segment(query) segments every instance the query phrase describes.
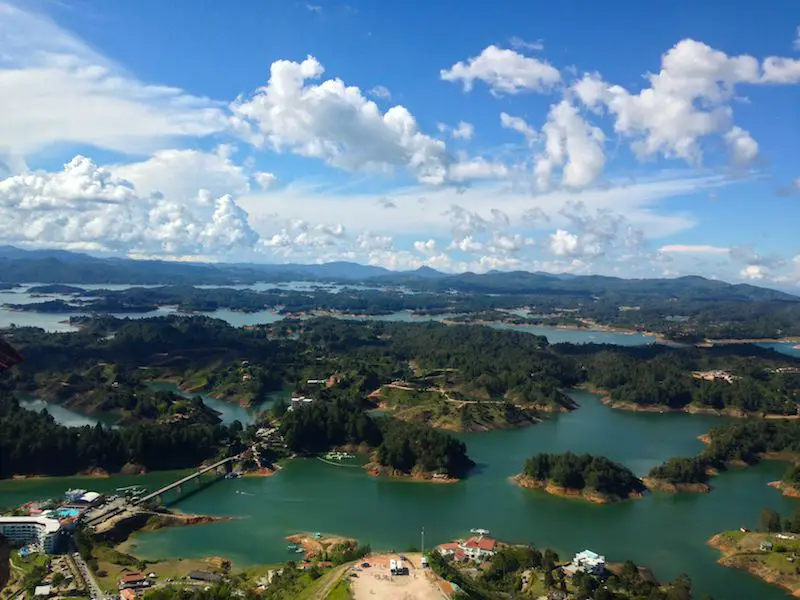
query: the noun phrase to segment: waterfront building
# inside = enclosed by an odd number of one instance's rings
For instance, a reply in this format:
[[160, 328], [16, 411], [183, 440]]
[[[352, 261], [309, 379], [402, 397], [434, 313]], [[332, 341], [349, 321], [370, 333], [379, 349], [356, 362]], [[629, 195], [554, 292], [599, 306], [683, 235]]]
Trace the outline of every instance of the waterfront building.
[[291, 397], [291, 404], [287, 410], [294, 410], [300, 407], [306, 406], [310, 406], [313, 402], [313, 398], [309, 398], [304, 396], [300, 396], [296, 397]]
[[598, 554], [590, 550], [585, 550], [575, 555], [571, 563], [564, 569], [567, 573], [572, 574], [581, 571], [598, 575], [602, 575], [605, 570], [606, 561], [604, 556]]
[[39, 516], [0, 517], [0, 534], [2, 534], [14, 544], [34, 544], [47, 553], [53, 553], [57, 546], [61, 531], [61, 525], [57, 519], [39, 515]]
[[480, 536], [467, 539], [461, 546], [461, 548], [469, 559], [476, 560], [482, 560], [494, 556], [496, 552], [497, 541], [487, 536]]

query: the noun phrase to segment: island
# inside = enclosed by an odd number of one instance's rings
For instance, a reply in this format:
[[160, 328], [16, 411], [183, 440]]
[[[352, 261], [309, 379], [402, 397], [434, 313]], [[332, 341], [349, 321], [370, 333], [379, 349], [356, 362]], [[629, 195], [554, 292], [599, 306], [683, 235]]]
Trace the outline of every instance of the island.
[[762, 579], [768, 583], [780, 586], [794, 596], [800, 595], [800, 570], [797, 564], [797, 557], [800, 552], [800, 507], [789, 517], [784, 519], [774, 510], [766, 508], [761, 513], [758, 531], [750, 531], [744, 528], [720, 533], [708, 540], [709, 545], [719, 550], [723, 555], [719, 563], [727, 567], [744, 570]]
[[540, 453], [527, 459], [522, 472], [512, 479], [521, 487], [542, 490], [552, 495], [579, 498], [598, 504], [605, 504], [642, 496], [646, 490], [644, 483], [627, 468], [604, 457], [597, 457], [586, 454], [579, 455], [568, 452], [561, 454]]
[[643, 478], [643, 482], [649, 489], [671, 493], [686, 492], [698, 492], [705, 493], [712, 490], [708, 482], [709, 478], [715, 471], [700, 458], [670, 458], [666, 462], [651, 469], [647, 476]]

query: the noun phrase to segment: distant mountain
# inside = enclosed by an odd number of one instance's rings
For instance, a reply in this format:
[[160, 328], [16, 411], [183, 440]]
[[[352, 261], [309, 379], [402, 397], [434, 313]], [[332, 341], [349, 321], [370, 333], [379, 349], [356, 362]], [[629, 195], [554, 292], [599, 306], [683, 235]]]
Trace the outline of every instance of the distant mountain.
[[693, 276], [670, 279], [626, 279], [596, 275], [583, 276], [526, 271], [446, 274], [426, 266], [410, 271], [398, 272], [379, 267], [347, 262], [335, 262], [320, 264], [218, 264], [103, 258], [60, 250], [24, 250], [10, 246], [0, 246], [0, 283], [139, 284], [189, 285], [210, 284], [223, 285], [289, 281], [367, 282], [376, 285], [404, 286], [419, 291], [441, 292], [448, 291], [484, 294], [514, 294], [535, 296], [599, 298], [605, 301], [633, 305], [639, 300], [656, 298], [667, 302], [671, 298], [708, 301], [720, 300], [800, 302], [800, 297], [776, 290], [745, 284], [734, 284]]

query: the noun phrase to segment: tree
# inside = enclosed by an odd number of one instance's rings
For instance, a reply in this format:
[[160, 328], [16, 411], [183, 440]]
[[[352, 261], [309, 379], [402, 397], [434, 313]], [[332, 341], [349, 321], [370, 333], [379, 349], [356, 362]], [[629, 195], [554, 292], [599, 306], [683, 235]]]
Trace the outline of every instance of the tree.
[[759, 526], [761, 530], [769, 532], [780, 532], [782, 529], [781, 517], [776, 511], [768, 507], [763, 509], [759, 518]]

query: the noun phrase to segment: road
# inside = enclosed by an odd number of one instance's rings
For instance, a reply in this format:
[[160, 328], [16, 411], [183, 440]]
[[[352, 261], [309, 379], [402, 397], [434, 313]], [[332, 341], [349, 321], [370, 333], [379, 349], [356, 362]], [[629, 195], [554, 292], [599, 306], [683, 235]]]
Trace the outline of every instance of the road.
[[337, 567], [323, 577], [323, 581], [322, 582], [309, 598], [309, 600], [325, 600], [329, 594], [342, 578], [357, 561], [354, 561]]
[[96, 581], [88, 566], [79, 553], [75, 552], [72, 556], [86, 583], [90, 597], [94, 600], [106, 600], [107, 596], [103, 592], [99, 585]]

